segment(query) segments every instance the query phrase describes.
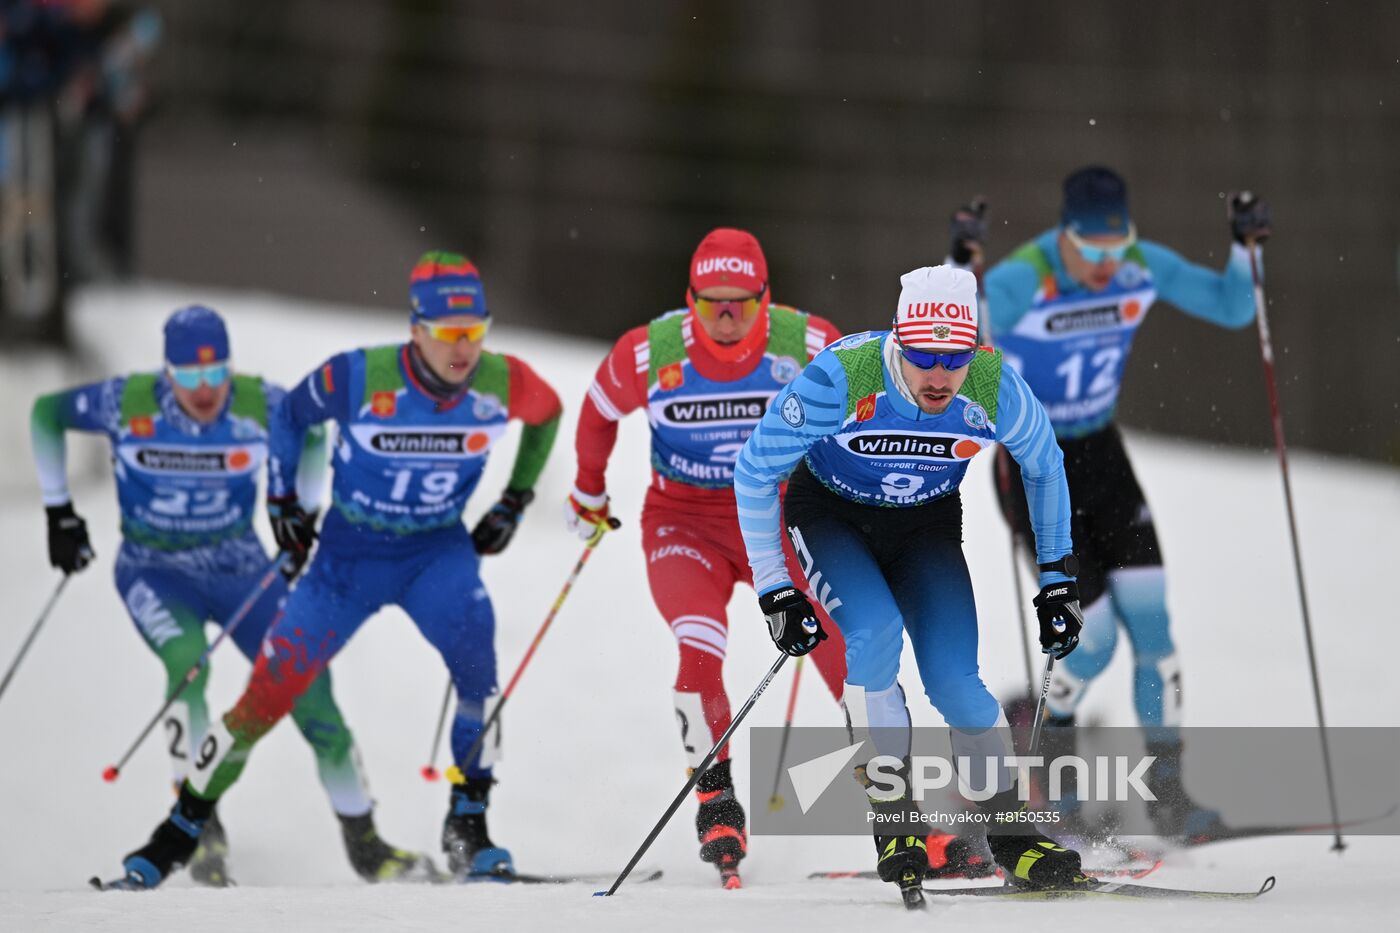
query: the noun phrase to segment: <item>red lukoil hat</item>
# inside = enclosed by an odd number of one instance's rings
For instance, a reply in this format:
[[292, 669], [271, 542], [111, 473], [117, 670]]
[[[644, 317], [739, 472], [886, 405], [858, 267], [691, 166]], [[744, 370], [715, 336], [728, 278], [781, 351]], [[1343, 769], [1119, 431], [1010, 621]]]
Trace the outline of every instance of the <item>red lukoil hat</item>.
[[696, 292], [716, 286], [731, 286], [745, 289], [756, 294], [765, 290], [768, 280], [768, 271], [765, 257], [756, 238], [746, 231], [732, 228], [718, 228], [707, 234], [695, 251], [690, 268], [690, 287]]

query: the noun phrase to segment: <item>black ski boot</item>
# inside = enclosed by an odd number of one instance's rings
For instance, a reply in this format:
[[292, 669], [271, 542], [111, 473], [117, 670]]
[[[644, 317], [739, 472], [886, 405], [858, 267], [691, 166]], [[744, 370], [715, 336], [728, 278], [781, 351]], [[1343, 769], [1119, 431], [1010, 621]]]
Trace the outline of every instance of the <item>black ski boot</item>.
[[354, 871], [364, 880], [371, 883], [402, 881], [434, 881], [440, 877], [436, 868], [427, 856], [391, 846], [380, 837], [375, 826], [372, 810], [360, 816], [349, 816], [338, 814], [347, 855]]
[[227, 887], [233, 884], [227, 869], [228, 844], [226, 835], [218, 816], [217, 810], [213, 810], [206, 821], [196, 849], [189, 864], [190, 877], [198, 884], [210, 887]]
[[877, 871], [881, 880], [899, 885], [905, 905], [910, 909], [921, 909], [924, 904], [921, 884], [930, 866], [927, 842], [927, 825], [920, 819], [921, 813], [909, 793], [909, 760], [905, 759], [898, 774], [903, 778], [904, 793], [891, 797], [872, 793], [874, 785], [868, 776], [866, 764], [858, 765], [854, 770], [856, 779], [864, 788], [875, 818], [872, 822], [877, 860]]
[[174, 872], [188, 863], [197, 849], [200, 837], [214, 809], [215, 803], [197, 798], [186, 785], [181, 788], [179, 797], [170, 814], [156, 829], [145, 846], [127, 855], [123, 862], [126, 887], [154, 889]]
[[1148, 814], [1159, 836], [1201, 840], [1210, 838], [1228, 831], [1218, 811], [1204, 807], [1193, 800], [1185, 789], [1182, 779], [1182, 742], [1147, 742], [1147, 754], [1154, 756], [1152, 788], [1158, 800], [1147, 802]]
[[462, 784], [454, 784], [451, 790], [449, 811], [444, 821], [442, 836], [442, 847], [447, 856], [449, 872], [459, 879], [475, 875], [510, 874], [514, 871], [513, 862], [509, 851], [492, 843], [487, 829], [486, 815], [493, 778], [467, 778]]
[[731, 761], [727, 759], [711, 766], [701, 777], [696, 786], [696, 795], [699, 801], [696, 823], [697, 838], [701, 845], [700, 857], [703, 861], [715, 864], [720, 873], [722, 885], [727, 889], [737, 889], [743, 886], [737, 871], [739, 863], [747, 854], [746, 815], [736, 796], [731, 777]]
[[987, 835], [987, 842], [993, 857], [1005, 874], [1008, 884], [1047, 888], [1068, 887], [1088, 880], [1082, 871], [1080, 857], [1077, 851], [1062, 846], [1034, 829], [1035, 824], [1016, 821], [1015, 817], [1025, 809], [1013, 790], [1000, 793], [982, 805], [994, 817], [990, 827], [1007, 827], [1003, 830], [990, 828]]

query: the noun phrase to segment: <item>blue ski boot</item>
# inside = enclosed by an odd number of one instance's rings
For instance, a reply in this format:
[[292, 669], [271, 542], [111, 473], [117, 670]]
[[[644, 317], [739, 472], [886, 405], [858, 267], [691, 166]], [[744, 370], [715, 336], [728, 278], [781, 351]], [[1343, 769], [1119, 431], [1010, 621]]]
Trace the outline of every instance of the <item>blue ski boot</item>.
[[486, 815], [493, 778], [466, 778], [463, 783], [454, 785], [451, 791], [449, 811], [444, 821], [442, 837], [442, 847], [447, 856], [449, 871], [460, 880], [476, 876], [509, 875], [514, 873], [513, 861], [509, 851], [494, 844], [490, 839], [486, 823]]

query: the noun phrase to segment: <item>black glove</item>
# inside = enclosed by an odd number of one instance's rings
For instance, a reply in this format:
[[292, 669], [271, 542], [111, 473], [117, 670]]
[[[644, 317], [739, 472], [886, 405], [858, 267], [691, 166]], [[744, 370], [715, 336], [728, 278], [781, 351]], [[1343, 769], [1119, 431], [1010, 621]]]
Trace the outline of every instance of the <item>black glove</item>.
[[46, 507], [48, 534], [48, 548], [50, 564], [68, 574], [76, 573], [84, 569], [95, 557], [90, 542], [85, 521], [76, 514], [71, 503]]
[[792, 656], [802, 656], [813, 650], [820, 642], [828, 637], [822, 627], [808, 598], [796, 587], [788, 586], [759, 597], [760, 607], [768, 623], [772, 640], [779, 649]]
[[1271, 214], [1268, 204], [1258, 199], [1252, 191], [1232, 193], [1229, 200], [1228, 213], [1232, 236], [1236, 242], [1248, 245], [1248, 240], [1261, 245], [1271, 236]]
[[288, 580], [294, 579], [301, 571], [309, 559], [312, 546], [316, 540], [315, 513], [309, 513], [301, 507], [296, 494], [279, 497], [268, 497], [267, 508], [275, 540], [279, 548], [289, 556], [290, 560], [283, 565], [282, 572]]
[[1040, 624], [1040, 641], [1043, 653], [1052, 654], [1056, 660], [1064, 658], [1077, 646], [1084, 621], [1080, 607], [1077, 583], [1072, 581], [1044, 585], [1033, 601]]
[[950, 221], [950, 241], [949, 256], [958, 265], [967, 265], [980, 254], [986, 238], [985, 215], [987, 204], [984, 198], [977, 196], [970, 204], [957, 208]]
[[525, 508], [534, 498], [533, 491], [507, 489], [499, 500], [479, 521], [472, 531], [472, 539], [477, 552], [483, 555], [498, 554], [506, 548], [515, 533]]

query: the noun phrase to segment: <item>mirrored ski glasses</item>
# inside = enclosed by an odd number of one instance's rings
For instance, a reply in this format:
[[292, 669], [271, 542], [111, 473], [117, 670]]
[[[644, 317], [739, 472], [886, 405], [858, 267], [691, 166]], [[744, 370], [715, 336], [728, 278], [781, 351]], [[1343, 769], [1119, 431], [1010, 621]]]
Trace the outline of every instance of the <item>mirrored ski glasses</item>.
[[445, 325], [435, 324], [430, 321], [419, 321], [433, 339], [448, 344], [454, 344], [464, 338], [473, 343], [481, 341], [486, 335], [490, 326], [489, 318], [476, 323], [467, 325]]
[[958, 370], [968, 365], [976, 354], [976, 348], [963, 351], [939, 353], [914, 349], [905, 345], [896, 332], [895, 339], [903, 357], [913, 365], [922, 370], [928, 370], [941, 363], [947, 371]]
[[170, 377], [174, 383], [187, 390], [194, 390], [205, 384], [212, 388], [218, 388], [229, 378], [230, 370], [229, 364], [225, 362], [205, 365], [167, 366]]
[[697, 316], [708, 321], [716, 320], [727, 311], [734, 319], [748, 321], [756, 317], [762, 305], [762, 294], [744, 298], [732, 299], [718, 299], [702, 298], [692, 290], [692, 296]]
[[1128, 235], [1115, 245], [1089, 244], [1073, 230], [1066, 227], [1065, 232], [1071, 243], [1085, 261], [1091, 264], [1098, 264], [1107, 258], [1120, 263], [1129, 249], [1136, 243], [1137, 237], [1135, 226], [1130, 223]]

